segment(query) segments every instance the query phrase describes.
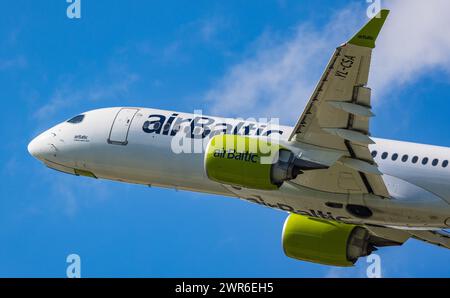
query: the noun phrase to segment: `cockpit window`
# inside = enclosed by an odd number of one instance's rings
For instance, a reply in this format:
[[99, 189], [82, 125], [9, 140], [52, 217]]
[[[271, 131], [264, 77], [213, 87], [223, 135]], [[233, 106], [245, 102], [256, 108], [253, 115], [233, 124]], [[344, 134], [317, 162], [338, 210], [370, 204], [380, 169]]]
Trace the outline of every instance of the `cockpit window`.
[[69, 123], [76, 124], [80, 123], [84, 120], [85, 116], [86, 115], [79, 115], [77, 116], [76, 116], [67, 121]]

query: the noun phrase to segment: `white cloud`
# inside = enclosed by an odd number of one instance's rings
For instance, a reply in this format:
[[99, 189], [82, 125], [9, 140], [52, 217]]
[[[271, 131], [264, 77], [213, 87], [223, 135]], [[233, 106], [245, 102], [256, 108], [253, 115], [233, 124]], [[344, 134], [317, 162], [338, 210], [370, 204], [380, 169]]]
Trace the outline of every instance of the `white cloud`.
[[[209, 112], [216, 115], [266, 117], [280, 117], [282, 123], [294, 123], [301, 113], [335, 47], [344, 42], [362, 25], [361, 15], [365, 15], [365, 7], [354, 4], [332, 15], [329, 23], [320, 29], [307, 23], [300, 23], [293, 34], [286, 38], [280, 40], [273, 34], [265, 33], [258, 42], [253, 55], [232, 66], [226, 73], [205, 95], [211, 107]], [[413, 82], [436, 69], [450, 70], [450, 35], [445, 34], [445, 28], [450, 28], [450, 19], [442, 12], [450, 11], [450, 0], [433, 0], [425, 2], [420, 0], [394, 0], [385, 2], [391, 10], [391, 14], [381, 35], [374, 53], [369, 85], [374, 89], [374, 101], [378, 100], [394, 89]]]
[[450, 0], [431, 0], [427, 1], [417, 0], [396, 0], [387, 2], [391, 11], [385, 27], [377, 43], [377, 47], [374, 54], [371, 80], [371, 85], [379, 95], [386, 95], [392, 88], [416, 81], [434, 70], [450, 70], [450, 36], [446, 31], [450, 26], [450, 19], [444, 12], [450, 11]]
[[352, 14], [354, 7], [339, 12], [333, 17], [334, 21], [326, 25], [323, 30], [319, 30], [310, 24], [301, 23], [287, 39], [280, 38], [271, 33], [266, 33], [257, 41], [253, 56], [230, 68], [226, 74], [206, 95], [207, 100], [212, 104], [210, 113], [231, 116], [279, 117], [285, 120], [292, 120], [297, 118], [301, 112], [325, 66], [335, 47], [342, 42], [342, 36], [349, 36], [350, 32], [347, 27], [340, 24], [349, 24], [343, 20], [349, 19]]

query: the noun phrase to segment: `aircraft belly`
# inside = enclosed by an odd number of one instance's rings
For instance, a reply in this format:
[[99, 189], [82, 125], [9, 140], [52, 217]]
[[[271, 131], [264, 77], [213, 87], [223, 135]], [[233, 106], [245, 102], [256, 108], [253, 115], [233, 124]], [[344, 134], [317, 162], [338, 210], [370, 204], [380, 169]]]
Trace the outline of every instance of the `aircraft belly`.
[[139, 144], [131, 142], [127, 146], [125, 151], [123, 146], [111, 145], [94, 159], [89, 162], [90, 167], [97, 177], [106, 179], [139, 184], [159, 186], [179, 189], [230, 195], [220, 184], [209, 180], [204, 173], [203, 164], [203, 154], [175, 154], [168, 148], [169, 144], [164, 144], [164, 140], [156, 146], [150, 146], [144, 143]]
[[[250, 202], [263, 206], [291, 213], [295, 213], [306, 216], [340, 221], [357, 224], [392, 225], [407, 227], [418, 227], [441, 228], [446, 227], [445, 221], [449, 216], [449, 210], [447, 205], [437, 198], [433, 205], [431, 195], [413, 188], [402, 193], [396, 193], [397, 198], [389, 199], [381, 199], [377, 196], [369, 195], [345, 194], [329, 193], [308, 188], [291, 183], [286, 183], [278, 190], [270, 191], [256, 190], [229, 186], [225, 186], [238, 197]], [[346, 210], [345, 206], [349, 204], [359, 205], [368, 207], [374, 213], [368, 218], [357, 218]], [[422, 200], [409, 200], [404, 196], [415, 194]]]

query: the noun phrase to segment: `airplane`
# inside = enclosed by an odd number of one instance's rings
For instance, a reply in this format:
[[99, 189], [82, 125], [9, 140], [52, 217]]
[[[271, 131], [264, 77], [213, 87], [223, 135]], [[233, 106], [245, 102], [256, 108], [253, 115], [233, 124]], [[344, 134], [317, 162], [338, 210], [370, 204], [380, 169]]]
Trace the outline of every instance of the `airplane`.
[[49, 129], [32, 140], [28, 146], [29, 153], [50, 168], [72, 175], [235, 197], [252, 203], [286, 212], [287, 216], [282, 232], [282, 246], [285, 254], [294, 259], [332, 266], [351, 267], [360, 259], [385, 246], [400, 246], [412, 237], [444, 248], [450, 248], [450, 235], [447, 230], [450, 226], [450, 148], [370, 137], [369, 121], [374, 115], [371, 109], [371, 89], [367, 86], [372, 52], [377, 38], [390, 11], [383, 9], [347, 42], [337, 47], [295, 126], [291, 127], [276, 124], [136, 107], [116, 107], [93, 110], [78, 115]]

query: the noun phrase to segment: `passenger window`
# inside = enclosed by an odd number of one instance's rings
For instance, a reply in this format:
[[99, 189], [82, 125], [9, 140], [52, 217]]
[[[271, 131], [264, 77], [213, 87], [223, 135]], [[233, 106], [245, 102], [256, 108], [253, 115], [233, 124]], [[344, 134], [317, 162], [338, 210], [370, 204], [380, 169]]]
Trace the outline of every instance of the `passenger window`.
[[151, 127], [149, 127], [150, 129], [155, 130], [159, 130], [161, 126], [161, 123], [159, 122], [156, 122], [152, 123]]
[[169, 132], [171, 125], [172, 124], [168, 124], [168, 123], [164, 125], [163, 128], [163, 132], [165, 133]]
[[374, 159], [377, 155], [377, 151], [372, 151], [371, 156], [372, 154], [372, 156]]
[[396, 154], [395, 152], [392, 156], [392, 160], [395, 161], [397, 160], [398, 156], [397, 152]]
[[432, 165], [435, 166], [437, 165], [439, 161], [437, 160], [439, 159], [435, 159], [432, 161]]
[[423, 157], [422, 164], [425, 165], [428, 163], [428, 159], [426, 156], [424, 159]]
[[386, 159], [388, 157], [388, 153], [386, 152], [384, 152], [381, 157], [383, 158], [381, 159]]
[[408, 158], [408, 155], [404, 154], [406, 155], [403, 155], [402, 160], [402, 162], [407, 162]]
[[414, 156], [412, 159], [412, 163], [414, 164], [418, 162], [418, 156]]
[[75, 124], [81, 123], [84, 120], [85, 116], [86, 115], [79, 115], [77, 116], [76, 116], [67, 121], [68, 123]]
[[449, 162], [447, 161], [449, 160], [444, 160], [442, 164], [442, 167], [445, 168], [447, 167]]

